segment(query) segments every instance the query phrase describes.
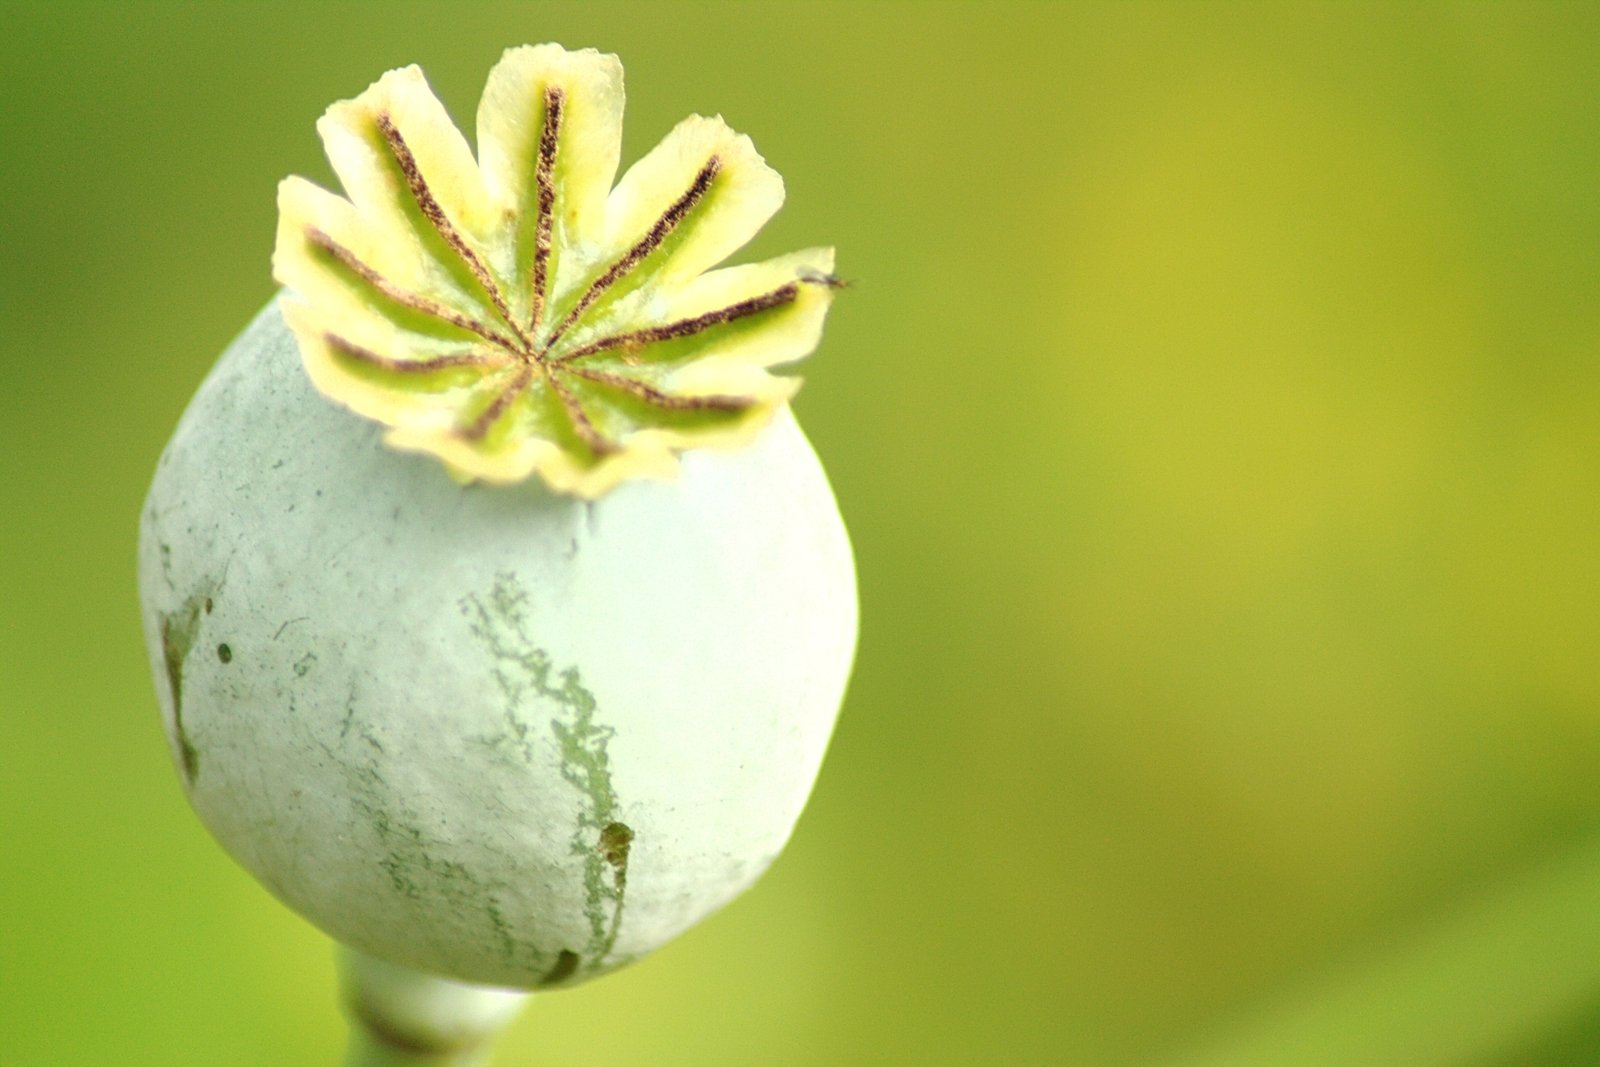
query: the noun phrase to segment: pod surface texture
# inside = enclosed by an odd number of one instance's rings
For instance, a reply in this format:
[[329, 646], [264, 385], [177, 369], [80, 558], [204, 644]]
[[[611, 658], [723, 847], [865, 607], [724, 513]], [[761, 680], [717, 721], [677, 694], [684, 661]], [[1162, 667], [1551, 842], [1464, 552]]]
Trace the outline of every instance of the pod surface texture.
[[858, 620], [849, 541], [819, 461], [787, 410], [745, 451], [686, 453], [677, 481], [628, 483], [594, 503], [553, 495], [535, 483], [509, 487], [456, 484], [435, 459], [386, 449], [377, 428], [313, 391], [275, 299], [228, 349], [192, 401], [160, 462], [140, 524], [140, 579], [144, 629], [171, 749], [194, 809], [223, 846], [277, 896], [338, 940], [377, 957], [465, 981], [528, 988], [587, 979], [646, 954], [733, 898], [763, 872], [786, 843], [815, 779], [851, 668]]

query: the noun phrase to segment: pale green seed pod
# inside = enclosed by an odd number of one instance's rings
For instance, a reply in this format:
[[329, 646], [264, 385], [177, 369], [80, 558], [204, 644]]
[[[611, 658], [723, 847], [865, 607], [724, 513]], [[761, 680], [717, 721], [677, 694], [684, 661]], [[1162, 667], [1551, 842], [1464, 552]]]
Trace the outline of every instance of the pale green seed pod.
[[144, 511], [139, 552], [144, 622], [168, 735], [194, 809], [223, 846], [277, 896], [337, 939], [374, 956], [467, 981], [521, 987], [598, 974], [656, 948], [748, 887], [783, 848], [814, 781], [841, 700], [856, 637], [855, 579], [846, 534], [820, 465], [794, 420], [783, 412], [748, 449], [686, 454], [676, 482], [632, 482], [591, 503], [528, 486], [458, 485], [431, 461], [383, 448], [374, 427], [341, 411], [311, 389], [275, 302], [229, 349], [192, 402], [161, 462]]
[[171, 747], [194, 808], [223, 846], [282, 900], [361, 955], [463, 982], [528, 989], [595, 976], [655, 949], [751, 885], [785, 845], [815, 779], [849, 673], [857, 627], [853, 565], [844, 528], [821, 467], [786, 404], [799, 382], [769, 371], [814, 349], [835, 284], [829, 248], [713, 271], [778, 208], [783, 184], [748, 142], [716, 119], [687, 119], [611, 189], [621, 132], [621, 68], [614, 57], [547, 46], [510, 50], [491, 74], [479, 113], [477, 159], [415, 68], [391, 72], [355, 100], [333, 105], [319, 127], [348, 199], [293, 178], [282, 184], [275, 274], [287, 288], [230, 347], [194, 398], [161, 460], [141, 524], [140, 579], [146, 634]]

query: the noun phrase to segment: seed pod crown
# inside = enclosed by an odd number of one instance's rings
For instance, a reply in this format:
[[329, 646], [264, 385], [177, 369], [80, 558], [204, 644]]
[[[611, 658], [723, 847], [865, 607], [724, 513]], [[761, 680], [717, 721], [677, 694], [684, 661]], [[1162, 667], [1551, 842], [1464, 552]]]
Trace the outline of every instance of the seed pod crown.
[[390, 71], [357, 98], [330, 106], [317, 127], [345, 197], [293, 176], [281, 183], [274, 276], [294, 297], [284, 308], [310, 378], [323, 394], [384, 426], [391, 447], [436, 455], [461, 479], [510, 484], [537, 474], [554, 490], [593, 499], [630, 477], [672, 475], [683, 448], [738, 445], [751, 440], [798, 388], [799, 380], [769, 372], [814, 350], [832, 294], [833, 250], [812, 249], [757, 263], [713, 269], [757, 233], [783, 202], [783, 182], [751, 145], [718, 118], [690, 116], [612, 186], [619, 159], [624, 92], [616, 56], [546, 44], [509, 49], [491, 72], [478, 109], [476, 158], [416, 66]]

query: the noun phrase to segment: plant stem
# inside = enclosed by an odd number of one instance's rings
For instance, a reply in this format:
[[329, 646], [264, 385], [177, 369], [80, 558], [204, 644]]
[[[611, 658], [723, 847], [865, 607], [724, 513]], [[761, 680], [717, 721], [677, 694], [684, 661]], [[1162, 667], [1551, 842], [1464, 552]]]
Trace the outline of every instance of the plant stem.
[[417, 1052], [386, 1043], [359, 1026], [353, 1026], [344, 1067], [488, 1067], [489, 1059], [487, 1046], [475, 1051], [435, 1053]]
[[345, 948], [341, 952], [341, 984], [345, 1009], [351, 1020], [351, 1037], [345, 1067], [487, 1067], [493, 1041], [520, 1011], [530, 993], [472, 985], [426, 974]]

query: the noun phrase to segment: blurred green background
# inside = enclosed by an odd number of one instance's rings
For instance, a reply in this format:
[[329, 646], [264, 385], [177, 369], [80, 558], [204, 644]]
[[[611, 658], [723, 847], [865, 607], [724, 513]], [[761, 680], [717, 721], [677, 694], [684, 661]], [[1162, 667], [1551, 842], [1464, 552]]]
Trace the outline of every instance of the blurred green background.
[[460, 120], [503, 46], [547, 39], [619, 52], [631, 87], [624, 160], [637, 158], [684, 113], [720, 111], [786, 175], [791, 200], [748, 254], [833, 242], [849, 278], [796, 408], [826, 460], [858, 547], [865, 620], [857, 676], [812, 805], [789, 851], [757, 890], [655, 957], [611, 979], [536, 999], [497, 1064], [996, 1064], [1539, 1067], [1600, 1064], [1600, 5], [842, 4], [8, 4], [0, 46], [0, 626], [0, 1062], [4, 1067], [333, 1064], [342, 1038], [326, 941], [236, 870], [188, 813], [162, 741], [135, 612], [133, 554], [137, 511], [160, 448], [208, 365], [269, 295], [275, 182], [291, 171], [330, 180], [312, 125], [324, 106], [415, 60]]

